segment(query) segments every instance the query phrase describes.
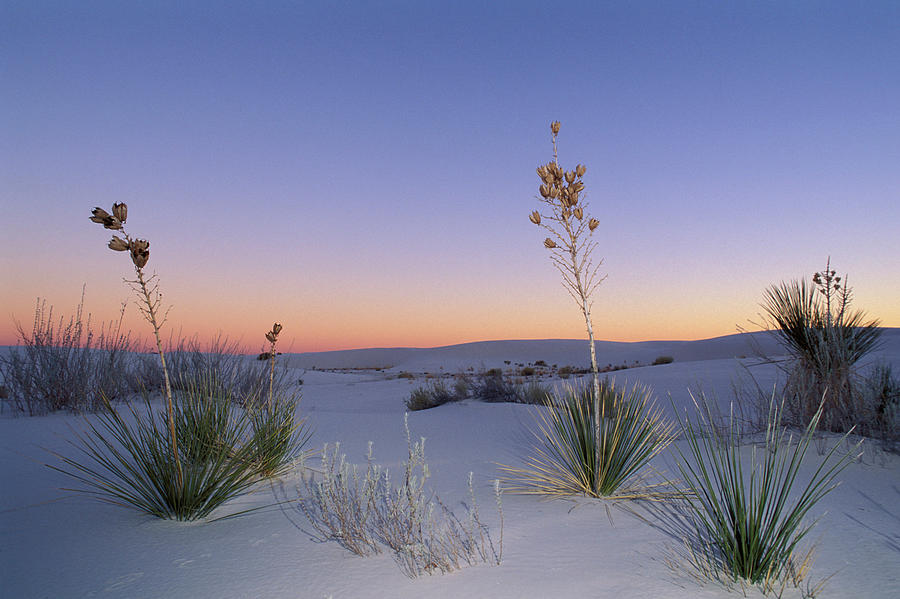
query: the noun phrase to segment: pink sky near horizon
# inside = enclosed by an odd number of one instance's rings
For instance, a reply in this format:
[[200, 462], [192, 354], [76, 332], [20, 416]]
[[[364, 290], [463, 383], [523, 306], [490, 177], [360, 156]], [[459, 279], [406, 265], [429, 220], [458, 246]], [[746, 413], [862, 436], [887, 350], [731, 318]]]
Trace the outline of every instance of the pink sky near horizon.
[[[6, 2], [0, 10], [0, 37], [4, 42], [0, 96], [0, 198], [4, 215], [0, 247], [0, 344], [16, 344], [15, 320], [30, 330], [37, 297], [65, 316], [73, 314], [85, 285], [85, 308], [97, 320], [111, 320], [131, 294], [121, 280], [132, 275], [129, 259], [105, 248], [110, 233], [87, 220], [92, 207], [128, 202], [130, 234], [151, 240], [150, 272], [157, 272], [171, 312], [165, 332], [208, 339], [220, 333], [256, 352], [274, 320], [285, 325], [281, 350], [297, 352], [370, 347], [429, 347], [492, 339], [584, 338], [584, 322], [542, 247], [543, 234], [526, 217], [538, 205], [535, 167], [551, 158], [549, 121], [561, 120], [560, 163], [584, 163], [588, 211], [602, 222], [595, 234], [606, 280], [596, 292], [593, 321], [597, 340], [706, 339], [754, 326], [765, 287], [821, 271], [828, 256], [854, 289], [855, 305], [890, 328], [900, 326], [900, 110], [900, 6], [889, 3], [764, 6], [710, 3], [571, 3], [578, 16], [561, 44], [544, 27], [560, 13], [545, 3], [409, 3], [397, 0], [376, 9], [363, 3], [215, 7], [211, 4], [126, 6], [111, 2], [55, 8], [30, 2]], [[147, 340], [151, 332], [130, 302], [125, 327]]]

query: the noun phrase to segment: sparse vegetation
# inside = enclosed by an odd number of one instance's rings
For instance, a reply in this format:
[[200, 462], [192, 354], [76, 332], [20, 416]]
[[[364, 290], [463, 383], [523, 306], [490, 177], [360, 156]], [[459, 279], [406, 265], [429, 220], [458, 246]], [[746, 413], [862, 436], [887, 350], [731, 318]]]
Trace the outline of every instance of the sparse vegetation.
[[652, 365], [661, 365], [673, 363], [674, 359], [672, 356], [659, 356], [653, 361]]
[[861, 375], [859, 368], [862, 359], [878, 346], [882, 331], [877, 320], [869, 320], [863, 311], [851, 309], [852, 291], [845, 278], [836, 275], [828, 259], [825, 270], [813, 274], [811, 286], [804, 280], [781, 284], [768, 289], [763, 307], [767, 318], [766, 323], [775, 333], [790, 358], [782, 367], [787, 378], [784, 391], [786, 398], [785, 420], [790, 424], [806, 426], [820, 410], [819, 427], [832, 432], [845, 432], [856, 426], [858, 433], [887, 439], [897, 431], [886, 428], [883, 417], [891, 402], [884, 394], [884, 371], [874, 370], [871, 382]]
[[[268, 395], [270, 386], [278, 395], [290, 395], [290, 372], [288, 368], [281, 366], [277, 359], [272, 358], [271, 350], [262, 353], [266, 358], [254, 360], [242, 355], [238, 344], [220, 334], [202, 346], [196, 338], [175, 340], [170, 338], [165, 345], [166, 356], [172, 387], [177, 389], [181, 381], [188, 381], [198, 376], [210, 378], [219, 381], [230, 389], [236, 401], [245, 402], [255, 399], [265, 399]], [[155, 378], [162, 384], [162, 377], [160, 372]], [[163, 385], [158, 383], [157, 389]]]
[[457, 395], [458, 390], [450, 391], [443, 379], [433, 379], [426, 382], [424, 386], [413, 389], [406, 401], [407, 408], [411, 411], [415, 411], [433, 408], [450, 402], [457, 401], [465, 397]]
[[34, 416], [64, 410], [76, 412], [95, 411], [102, 407], [104, 397], [112, 401], [125, 398], [139, 391], [144, 360], [133, 352], [137, 349], [129, 333], [122, 330], [122, 313], [118, 320], [103, 325], [98, 332], [94, 331], [90, 316], [84, 314], [84, 291], [73, 316], [67, 320], [63, 317], [55, 319], [52, 306], [48, 307], [46, 301], [37, 300], [31, 332], [27, 332], [20, 323], [16, 323], [19, 345], [0, 355], [0, 370], [7, 396], [4, 403], [16, 412]]
[[323, 540], [334, 540], [355, 554], [364, 556], [379, 553], [383, 544], [391, 549], [398, 564], [408, 576], [415, 577], [423, 574], [444, 573], [478, 563], [500, 564], [502, 559], [503, 519], [500, 483], [495, 481], [494, 491], [500, 516], [499, 544], [495, 546], [489, 530], [479, 517], [471, 472], [468, 481], [471, 505], [467, 509], [468, 517], [465, 524], [437, 497], [427, 493], [425, 485], [430, 474], [425, 457], [425, 439], [412, 443], [410, 436], [407, 415], [404, 419], [408, 452], [400, 484], [394, 487], [389, 471], [375, 464], [370, 442], [365, 469], [349, 464], [337, 443], [332, 450], [324, 446], [318, 481], [305, 469], [298, 485], [299, 504], [310, 523]]
[[276, 350], [277, 339], [282, 329], [282, 324], [274, 323], [272, 329], [265, 334], [266, 338], [270, 343], [269, 362], [270, 367], [268, 393], [264, 401], [243, 397], [242, 404], [247, 408], [252, 432], [251, 441], [254, 450], [252, 458], [261, 476], [268, 478], [282, 474], [287, 470], [309, 439], [311, 435], [304, 420], [296, 421], [296, 411], [299, 400], [299, 396], [286, 394], [281, 384], [276, 385], [276, 368], [275, 363], [278, 354]]
[[812, 559], [812, 549], [801, 551], [799, 545], [813, 526], [804, 519], [816, 503], [836, 486], [836, 477], [856, 456], [850, 453], [837, 455], [838, 442], [827, 454], [807, 482], [801, 483], [800, 468], [823, 412], [823, 401], [795, 444], [791, 435], [782, 428], [783, 401], [779, 406], [772, 400], [764, 445], [751, 451], [748, 471], [739, 445], [740, 431], [733, 418], [725, 432], [713, 427], [710, 411], [700, 409], [701, 423], [695, 426], [688, 418], [682, 422], [682, 433], [688, 444], [686, 455], [679, 450], [679, 468], [686, 487], [682, 496], [691, 508], [689, 539], [685, 539], [685, 557], [690, 567], [702, 576], [729, 584], [733, 583], [757, 585], [763, 592], [780, 594], [788, 586], [799, 587], [807, 579]]
[[406, 401], [407, 408], [411, 411], [431, 408], [448, 403], [470, 398], [492, 403], [505, 402], [543, 405], [551, 387], [531, 378], [527, 383], [520, 379], [515, 382], [504, 376], [500, 369], [491, 369], [476, 375], [460, 373], [453, 377], [453, 384], [449, 388], [444, 379], [430, 379], [424, 386], [418, 387], [412, 391]]
[[[95, 421], [85, 418], [86, 429], [70, 443], [81, 453], [81, 459], [58, 455], [64, 466], [49, 466], [76, 479], [85, 486], [72, 489], [121, 506], [133, 508], [157, 517], [181, 520], [194, 520], [207, 517], [227, 501], [241, 494], [261, 478], [281, 474], [299, 453], [309, 437], [303, 422], [295, 422], [296, 399], [273, 395], [265, 402], [248, 402], [253, 408], [246, 410], [239, 405], [248, 403], [237, 398], [233, 388], [212, 370], [205, 370], [190, 379], [179, 379], [175, 392], [172, 417], [177, 438], [175, 444], [169, 438], [168, 415], [161, 415], [153, 409], [148, 393], [144, 395], [145, 411], [128, 404], [125, 418], [107, 402]], [[178, 461], [173, 460], [170, 452], [173, 445], [179, 449]]]
[[673, 425], [664, 422], [659, 410], [654, 407], [649, 390], [636, 385], [628, 392], [617, 389], [609, 380], [601, 383], [600, 413], [593, 412], [593, 390], [568, 387], [561, 393], [551, 397], [545, 402], [546, 409], [538, 414], [534, 450], [522, 466], [502, 466], [510, 478], [510, 490], [521, 493], [556, 496], [579, 495], [613, 498], [640, 498], [665, 496], [659, 485], [647, 482], [639, 472], [674, 439]]
[[519, 395], [517, 386], [503, 376], [502, 372], [498, 369], [490, 369], [476, 382], [473, 391], [473, 395], [482, 401], [487, 402], [510, 402], [515, 403], [519, 400]]
[[177, 405], [173, 420], [179, 430], [181, 477], [172, 456], [166, 414], [158, 415], [148, 399], [144, 413], [128, 403], [125, 418], [110, 405], [98, 414], [96, 423], [86, 418], [86, 432], [77, 435], [72, 444], [82, 454], [81, 459], [58, 455], [64, 465], [51, 467], [80, 481], [85, 486], [71, 489], [123, 507], [133, 508], [153, 516], [181, 520], [194, 520], [206, 517], [225, 502], [247, 490], [257, 479], [257, 471], [252, 461], [251, 444], [235, 445], [246, 420], [239, 416], [234, 419], [232, 403], [226, 398], [207, 398], [185, 394]]

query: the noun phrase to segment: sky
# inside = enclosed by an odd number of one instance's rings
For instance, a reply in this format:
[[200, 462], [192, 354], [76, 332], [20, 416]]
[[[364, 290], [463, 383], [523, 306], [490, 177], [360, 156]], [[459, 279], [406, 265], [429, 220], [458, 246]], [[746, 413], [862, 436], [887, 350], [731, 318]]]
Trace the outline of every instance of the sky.
[[827, 257], [854, 289], [855, 306], [895, 328], [900, 320], [900, 2], [440, 2], [424, 0], [373, 2], [58, 2], [3, 0], [0, 15], [0, 344], [16, 344], [16, 322], [30, 332], [38, 297], [67, 318], [82, 296], [95, 324], [116, 318], [124, 301], [126, 327], [145, 339], [150, 332], [122, 279], [134, 275], [127, 255], [106, 249], [110, 233], [88, 220], [92, 207], [128, 203], [128, 232], [152, 243], [148, 272], [156, 273], [169, 311], [164, 333], [206, 340], [221, 334], [256, 352], [274, 321], [284, 324], [280, 349], [297, 352], [367, 347], [428, 347], [492, 339], [584, 338], [584, 320], [549, 260], [542, 233], [527, 217], [539, 205], [536, 167], [552, 158], [549, 123], [560, 120], [559, 157], [564, 168], [584, 163], [587, 212], [602, 223], [593, 235], [606, 279], [594, 295], [593, 322], [598, 340], [704, 339], [754, 327], [766, 287], [823, 270]]

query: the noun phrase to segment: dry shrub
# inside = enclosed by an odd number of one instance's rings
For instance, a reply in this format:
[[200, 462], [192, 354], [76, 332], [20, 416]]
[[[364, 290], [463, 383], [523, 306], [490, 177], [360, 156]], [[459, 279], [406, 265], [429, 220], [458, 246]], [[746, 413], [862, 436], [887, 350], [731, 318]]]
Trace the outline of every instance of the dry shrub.
[[21, 324], [16, 322], [19, 345], [0, 356], [0, 371], [8, 397], [6, 402], [14, 411], [30, 415], [41, 415], [60, 410], [79, 412], [100, 410], [103, 406], [105, 398], [109, 400], [124, 399], [140, 390], [144, 361], [133, 353], [136, 348], [129, 332], [122, 331], [123, 310], [118, 320], [103, 324], [98, 332], [94, 330], [90, 315], [84, 315], [84, 290], [74, 316], [67, 320], [62, 316], [57, 320], [45, 301], [37, 300], [31, 332], [27, 332]]

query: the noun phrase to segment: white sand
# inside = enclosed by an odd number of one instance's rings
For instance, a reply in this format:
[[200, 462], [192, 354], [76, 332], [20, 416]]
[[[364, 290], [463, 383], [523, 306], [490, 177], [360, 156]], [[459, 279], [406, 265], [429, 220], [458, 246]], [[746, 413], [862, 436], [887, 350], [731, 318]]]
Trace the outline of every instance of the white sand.
[[[76, 416], [59, 414], [36, 418], [0, 418], [0, 591], [0, 596], [14, 598], [124, 597], [143, 598], [302, 598], [433, 597], [442, 598], [645, 597], [664, 598], [737, 596], [712, 583], [704, 585], [672, 573], [663, 561], [673, 541], [657, 524], [651, 525], [614, 506], [611, 525], [603, 501], [546, 501], [524, 496], [504, 495], [505, 528], [502, 566], [471, 566], [452, 574], [408, 579], [387, 552], [368, 558], [356, 557], [336, 544], [313, 542], [304, 516], [292, 506], [272, 507], [231, 520], [187, 524], [155, 519], [58, 490], [73, 482], [42, 464], [53, 459], [45, 449], [73, 452], [64, 440], [83, 422]], [[899, 597], [900, 588], [900, 457], [871, 451], [862, 462], [851, 465], [840, 477], [844, 483], [812, 510], [821, 519], [811, 538], [819, 542], [813, 579], [833, 575], [821, 597]], [[530, 407], [468, 401], [410, 414], [412, 434], [426, 437], [432, 487], [454, 508], [465, 498], [465, 478], [473, 470], [482, 517], [499, 537], [490, 483], [498, 474], [496, 462], [516, 463], [523, 450], [523, 427], [531, 423]], [[362, 462], [368, 440], [374, 442], [377, 461], [395, 469], [406, 453], [402, 425], [405, 397], [419, 381], [389, 380], [376, 371], [352, 374], [305, 371], [301, 409], [316, 431], [310, 447], [339, 440], [351, 459]], [[700, 387], [728, 402], [731, 382], [744, 371], [735, 356], [751, 354], [733, 337], [697, 342], [660, 342], [603, 346], [601, 362], [652, 361], [657, 355], [673, 355], [675, 364], [625, 370], [617, 376], [651, 384], [663, 403], [688, 404], [687, 386]], [[585, 343], [573, 341], [481, 343], [428, 350], [375, 350], [294, 356], [303, 366], [391, 366], [393, 370], [454, 372], [469, 365], [492, 367], [542, 359], [551, 364], [586, 364]], [[225, 506], [217, 515], [297, 497], [289, 476]], [[900, 371], [900, 330], [892, 329], [879, 356]], [[670, 449], [653, 464], [672, 474], [674, 452]], [[774, 382], [773, 366], [754, 368], [759, 381]], [[804, 465], [808, 474], [819, 456], [810, 455]]]

